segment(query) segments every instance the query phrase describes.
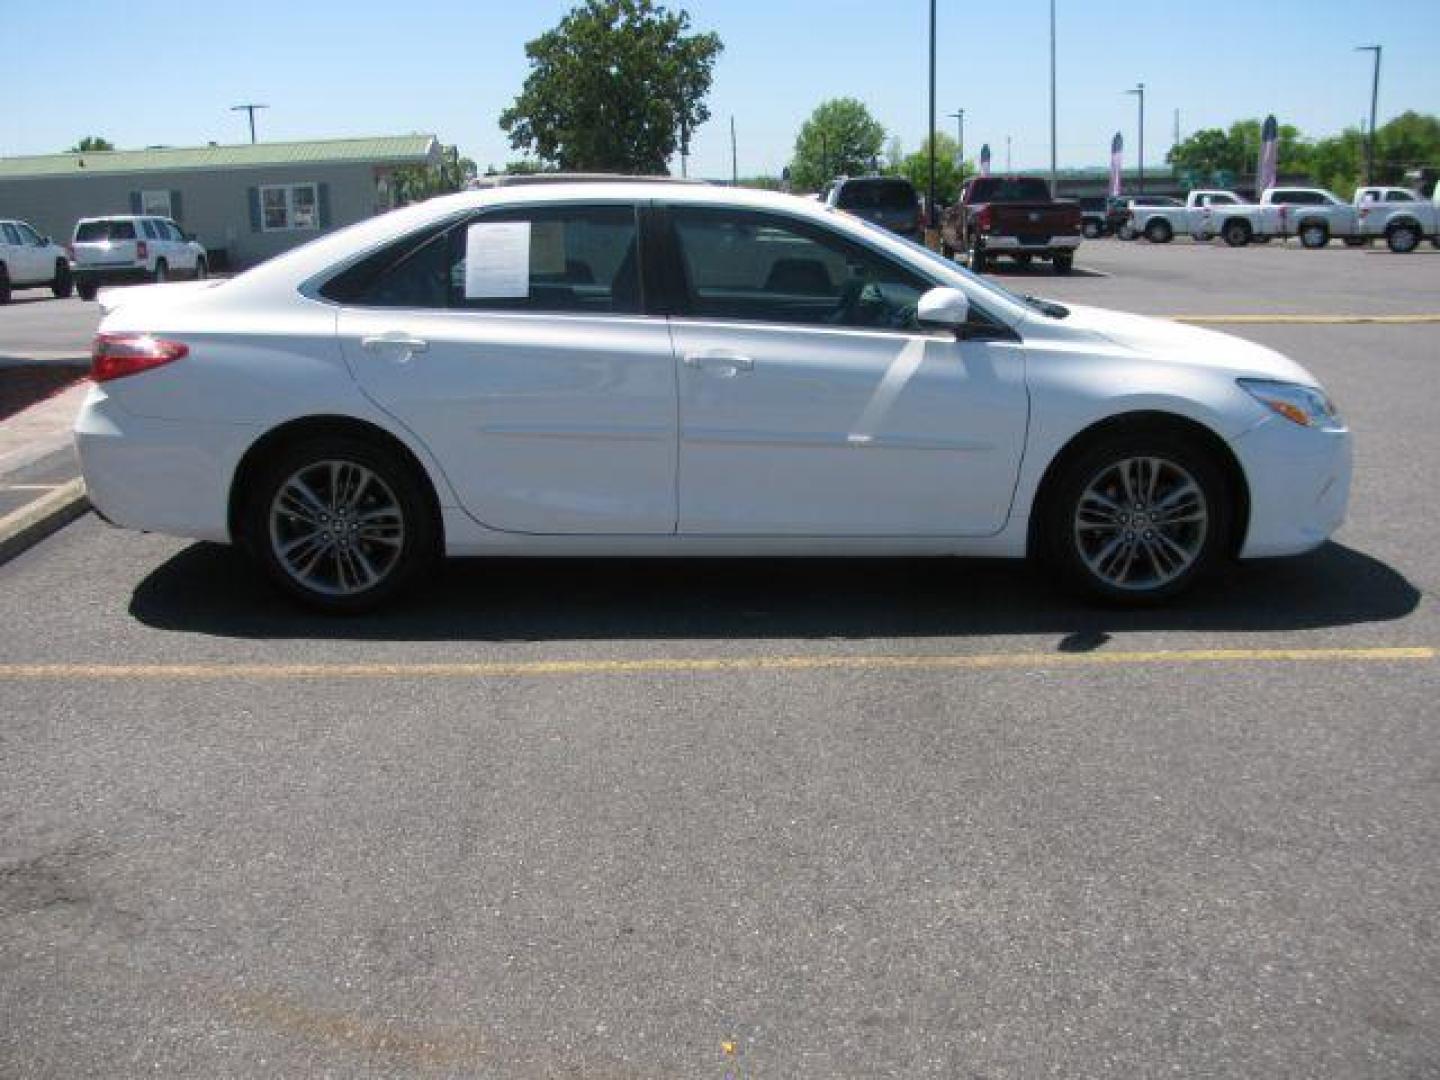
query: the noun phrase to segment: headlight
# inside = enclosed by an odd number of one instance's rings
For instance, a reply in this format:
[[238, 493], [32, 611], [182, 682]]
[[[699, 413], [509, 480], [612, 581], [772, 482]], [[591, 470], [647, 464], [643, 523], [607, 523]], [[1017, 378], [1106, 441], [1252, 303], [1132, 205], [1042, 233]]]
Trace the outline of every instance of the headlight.
[[1335, 406], [1324, 392], [1314, 387], [1284, 382], [1253, 379], [1238, 379], [1238, 384], [1252, 396], [1274, 412], [1300, 426], [1325, 430], [1340, 430], [1343, 425]]

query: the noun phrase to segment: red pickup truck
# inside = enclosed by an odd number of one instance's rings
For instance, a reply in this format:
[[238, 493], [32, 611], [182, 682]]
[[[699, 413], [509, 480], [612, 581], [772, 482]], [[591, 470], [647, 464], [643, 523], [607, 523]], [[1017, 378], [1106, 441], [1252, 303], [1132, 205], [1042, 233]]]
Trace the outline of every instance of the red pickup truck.
[[941, 236], [943, 254], [953, 258], [957, 252], [968, 252], [971, 271], [983, 272], [993, 257], [1005, 254], [1023, 265], [1035, 258], [1048, 259], [1057, 273], [1071, 272], [1075, 251], [1081, 243], [1082, 215], [1078, 202], [1053, 199], [1048, 183], [1044, 178], [1016, 176], [987, 176], [970, 179], [963, 188], [960, 200], [947, 210], [942, 221]]

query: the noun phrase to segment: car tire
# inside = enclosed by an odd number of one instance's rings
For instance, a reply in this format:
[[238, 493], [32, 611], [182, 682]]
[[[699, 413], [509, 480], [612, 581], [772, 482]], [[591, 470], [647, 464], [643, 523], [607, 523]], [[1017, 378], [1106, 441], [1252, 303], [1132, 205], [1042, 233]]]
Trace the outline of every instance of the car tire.
[[1169, 223], [1163, 220], [1155, 220], [1147, 225], [1145, 231], [1145, 238], [1152, 243], [1161, 244], [1169, 243], [1173, 238], [1173, 230]]
[[68, 262], [57, 260], [55, 277], [52, 282], [51, 289], [53, 296], [58, 299], [66, 299], [72, 296], [74, 289], [73, 273]]
[[244, 544], [272, 582], [285, 594], [316, 610], [337, 614], [355, 614], [374, 609], [399, 595], [438, 558], [440, 532], [425, 478], [414, 465], [383, 446], [348, 435], [321, 436], [291, 445], [266, 462], [245, 494], [242, 524]]
[[1087, 219], [1082, 224], [1082, 235], [1087, 239], [1098, 239], [1101, 234], [1101, 228], [1098, 222]]
[[1387, 228], [1385, 236], [1387, 245], [1391, 252], [1399, 254], [1409, 254], [1419, 247], [1422, 237], [1419, 227], [1411, 222], [1402, 221], [1394, 223]]
[[971, 247], [969, 259], [969, 268], [973, 273], [980, 274], [984, 273], [987, 265], [986, 253], [982, 247], [977, 244]]
[[152, 275], [152, 281], [157, 284], [168, 282], [169, 276], [169, 272], [168, 265], [165, 260], [161, 259], [156, 262]]
[[95, 282], [83, 281], [76, 284], [76, 291], [79, 298], [85, 301], [94, 301], [98, 293], [98, 286]]
[[[1231, 495], [1226, 475], [1203, 446], [1181, 432], [1155, 427], [1104, 436], [1062, 461], [1046, 487], [1032, 550], [1065, 587], [1090, 599], [1117, 606], [1144, 606], [1160, 603], [1182, 593], [1218, 563], [1230, 548], [1232, 527]], [[1163, 505], [1164, 520], [1156, 522], [1150, 516]]]
[[206, 259], [202, 258], [198, 258], [196, 262], [195, 271], [195, 280], [205, 280], [208, 276], [208, 265]]
[[4, 305], [10, 302], [12, 293], [11, 282], [9, 276], [7, 267], [2, 263], [0, 263], [0, 305]]
[[1051, 260], [1053, 269], [1056, 274], [1067, 275], [1073, 271], [1074, 257], [1073, 252], [1060, 252], [1052, 255]]
[[1326, 247], [1330, 241], [1330, 231], [1328, 225], [1322, 221], [1307, 221], [1301, 223], [1297, 231], [1303, 247], [1314, 250]]
[[1254, 239], [1252, 227], [1242, 219], [1225, 223], [1220, 234], [1226, 245], [1235, 248], [1247, 246]]

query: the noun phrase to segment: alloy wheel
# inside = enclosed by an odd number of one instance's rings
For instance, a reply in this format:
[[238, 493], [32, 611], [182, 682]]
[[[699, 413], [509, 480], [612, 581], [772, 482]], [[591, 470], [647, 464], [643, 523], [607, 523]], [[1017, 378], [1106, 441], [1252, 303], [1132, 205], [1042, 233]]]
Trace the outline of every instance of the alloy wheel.
[[269, 539], [277, 562], [294, 581], [305, 589], [328, 597], [350, 597], [375, 588], [397, 568], [405, 546], [405, 514], [393, 490], [376, 472], [354, 461], [328, 459], [313, 462], [297, 470], [278, 486], [269, 511]]
[[1210, 524], [1205, 495], [1199, 483], [1186, 469], [1165, 457], [1125, 457], [1104, 466], [1085, 487], [1076, 505], [1073, 522], [1074, 539], [1080, 558], [1093, 576], [1115, 589], [1137, 592], [1159, 589], [1180, 577], [1193, 566], [1204, 550]]

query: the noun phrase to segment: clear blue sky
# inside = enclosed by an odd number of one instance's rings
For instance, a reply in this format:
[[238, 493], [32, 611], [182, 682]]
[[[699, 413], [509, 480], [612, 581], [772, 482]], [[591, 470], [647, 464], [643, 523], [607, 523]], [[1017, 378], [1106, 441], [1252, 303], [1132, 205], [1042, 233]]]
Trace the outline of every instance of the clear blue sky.
[[[0, 110], [0, 156], [62, 150], [85, 134], [101, 134], [123, 147], [245, 141], [245, 116], [227, 111], [237, 101], [268, 102], [258, 121], [262, 140], [433, 131], [484, 166], [514, 157], [496, 122], [526, 76], [523, 43], [551, 26], [572, 5], [564, 0], [351, 0], [82, 2], [78, 0], [0, 0], [6, 32], [5, 105]], [[1146, 161], [1158, 162], [1169, 147], [1177, 107], [1183, 132], [1271, 112], [1313, 136], [1356, 124], [1368, 112], [1371, 59], [1351, 48], [1377, 41], [1385, 46], [1380, 99], [1381, 120], [1409, 108], [1440, 113], [1440, 1], [1388, 0], [1381, 15], [1352, 0], [1059, 0], [1059, 155], [1061, 168], [1104, 163], [1113, 131], [1125, 132], [1128, 162], [1133, 162], [1136, 100], [1122, 91], [1142, 79], [1147, 85]], [[718, 31], [725, 44], [710, 99], [713, 118], [696, 136], [691, 175], [729, 176], [729, 115], [737, 117], [741, 173], [776, 172], [788, 160], [799, 125], [818, 101], [843, 94], [861, 98], [908, 150], [918, 146], [926, 127], [927, 0], [689, 0], [683, 4], [700, 29]], [[955, 130], [944, 114], [965, 107], [967, 156], [988, 140], [1001, 168], [1008, 133], [1016, 169], [1048, 165], [1048, 0], [940, 0], [938, 98], [944, 131]]]

